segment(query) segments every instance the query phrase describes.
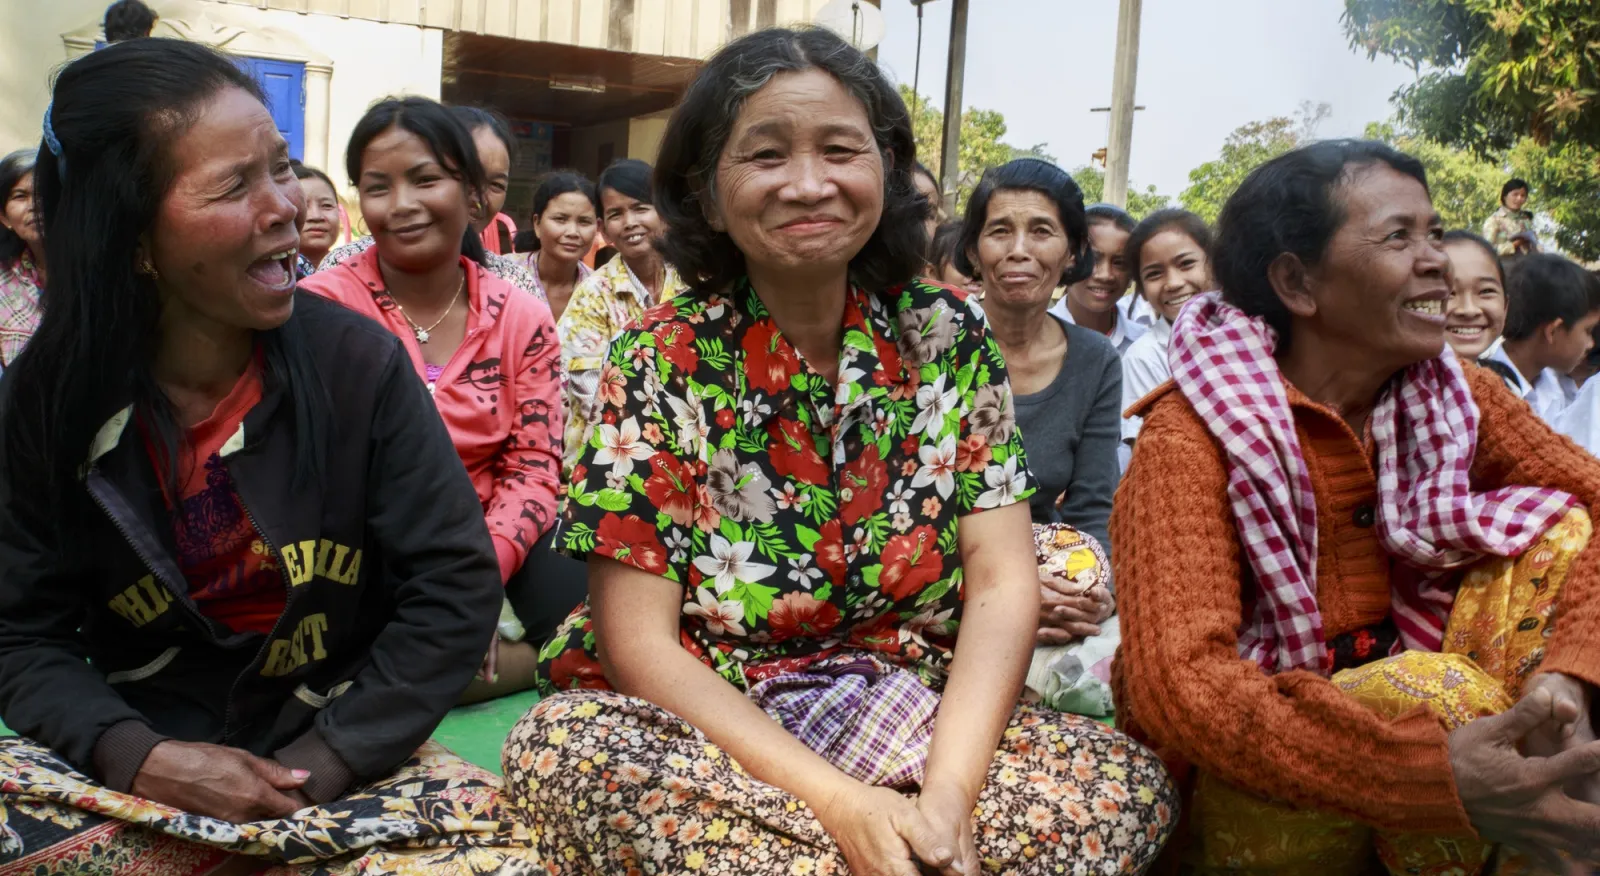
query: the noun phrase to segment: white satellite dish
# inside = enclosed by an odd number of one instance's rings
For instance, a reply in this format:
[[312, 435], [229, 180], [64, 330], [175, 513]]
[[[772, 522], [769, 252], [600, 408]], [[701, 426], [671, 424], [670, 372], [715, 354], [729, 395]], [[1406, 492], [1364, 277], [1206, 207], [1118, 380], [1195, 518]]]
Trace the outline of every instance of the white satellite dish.
[[865, 0], [830, 0], [816, 14], [815, 23], [836, 33], [862, 51], [870, 51], [881, 42], [886, 32], [883, 16], [880, 10]]

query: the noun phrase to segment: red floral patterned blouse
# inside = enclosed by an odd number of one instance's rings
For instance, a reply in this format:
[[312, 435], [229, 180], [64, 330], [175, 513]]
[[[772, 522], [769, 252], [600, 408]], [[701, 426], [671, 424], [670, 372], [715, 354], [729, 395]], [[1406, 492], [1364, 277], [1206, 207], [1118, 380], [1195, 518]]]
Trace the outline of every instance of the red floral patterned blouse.
[[[558, 548], [574, 557], [601, 555], [683, 584], [682, 643], [731, 682], [745, 688], [778, 662], [851, 648], [874, 652], [940, 687], [953, 657], [963, 592], [957, 536], [963, 515], [1027, 500], [1035, 488], [1018, 433], [1003, 358], [978, 305], [953, 289], [916, 282], [875, 295], [853, 287], [846, 301], [837, 389], [807, 365], [779, 330], [747, 281], [727, 296], [685, 295], [651, 309], [613, 343], [600, 379], [601, 411], [574, 470]], [[541, 654], [541, 690], [607, 686], [594, 655], [594, 639], [586, 604], [570, 616]]]

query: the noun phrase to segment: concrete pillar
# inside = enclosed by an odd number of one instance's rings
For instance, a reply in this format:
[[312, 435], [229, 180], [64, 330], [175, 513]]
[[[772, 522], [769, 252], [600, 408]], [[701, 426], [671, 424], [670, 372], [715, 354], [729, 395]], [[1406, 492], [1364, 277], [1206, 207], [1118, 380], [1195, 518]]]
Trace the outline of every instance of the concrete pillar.
[[949, 215], [955, 215], [955, 194], [959, 180], [959, 145], [963, 106], [964, 73], [968, 14], [968, 0], [952, 0], [952, 13], [944, 113], [944, 125], [940, 175], [940, 186], [946, 200], [946, 210]]
[[1126, 208], [1132, 131], [1134, 121], [1140, 24], [1142, 0], [1120, 0], [1117, 37], [1104, 192], [1105, 201]]

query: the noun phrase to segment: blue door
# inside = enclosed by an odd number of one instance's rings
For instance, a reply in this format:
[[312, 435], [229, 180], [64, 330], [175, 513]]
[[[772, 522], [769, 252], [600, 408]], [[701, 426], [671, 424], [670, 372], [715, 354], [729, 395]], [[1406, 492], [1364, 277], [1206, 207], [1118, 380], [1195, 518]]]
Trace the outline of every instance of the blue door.
[[267, 97], [268, 108], [280, 133], [288, 144], [291, 157], [303, 161], [304, 151], [305, 125], [304, 95], [305, 67], [303, 63], [253, 58], [241, 58], [240, 63], [261, 86]]

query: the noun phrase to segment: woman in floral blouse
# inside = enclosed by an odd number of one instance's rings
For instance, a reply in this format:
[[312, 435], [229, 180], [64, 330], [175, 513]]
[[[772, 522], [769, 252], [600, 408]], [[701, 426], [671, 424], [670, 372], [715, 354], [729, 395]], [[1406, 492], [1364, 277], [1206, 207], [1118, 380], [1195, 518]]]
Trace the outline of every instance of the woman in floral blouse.
[[508, 792], [554, 873], [966, 873], [1139, 872], [1172, 830], [1174, 789], [1156, 758], [1126, 737], [1090, 720], [1016, 706], [1037, 620], [1039, 591], [1027, 502], [1034, 489], [1013, 417], [1005, 366], [981, 312], [955, 291], [918, 282], [926, 241], [911, 173], [916, 155], [907, 110], [875, 64], [826, 30], [766, 30], [731, 43], [709, 62], [669, 124], [656, 181], [666, 257], [682, 271], [692, 291], [651, 309], [613, 343], [607, 360], [624, 378], [608, 395], [575, 472], [561, 547], [589, 560], [591, 595], [540, 655], [545, 699], [516, 726], [503, 753]]
[[572, 295], [569, 306], [558, 317], [558, 330], [562, 339], [562, 365], [568, 377], [567, 392], [568, 417], [565, 438], [565, 470], [570, 470], [588, 437], [590, 423], [598, 413], [604, 394], [614, 394], [623, 379], [619, 370], [605, 366], [606, 355], [613, 338], [655, 304], [676, 298], [686, 290], [676, 269], [664, 260], [656, 247], [662, 231], [661, 220], [654, 205], [650, 165], [638, 160], [617, 160], [599, 178], [598, 193], [605, 239], [618, 248], [618, 255], [581, 281]]
[[1537, 238], [1533, 228], [1533, 214], [1524, 209], [1529, 197], [1529, 184], [1518, 177], [1507, 181], [1502, 188], [1500, 207], [1486, 219], [1483, 228], [1483, 237], [1490, 242], [1499, 256], [1506, 256], [1538, 251]]
[[20, 150], [0, 159], [0, 193], [4, 193], [4, 203], [0, 205], [0, 370], [10, 366], [37, 328], [42, 311], [45, 270], [42, 235], [36, 219], [33, 181], [35, 158], [34, 150]]

